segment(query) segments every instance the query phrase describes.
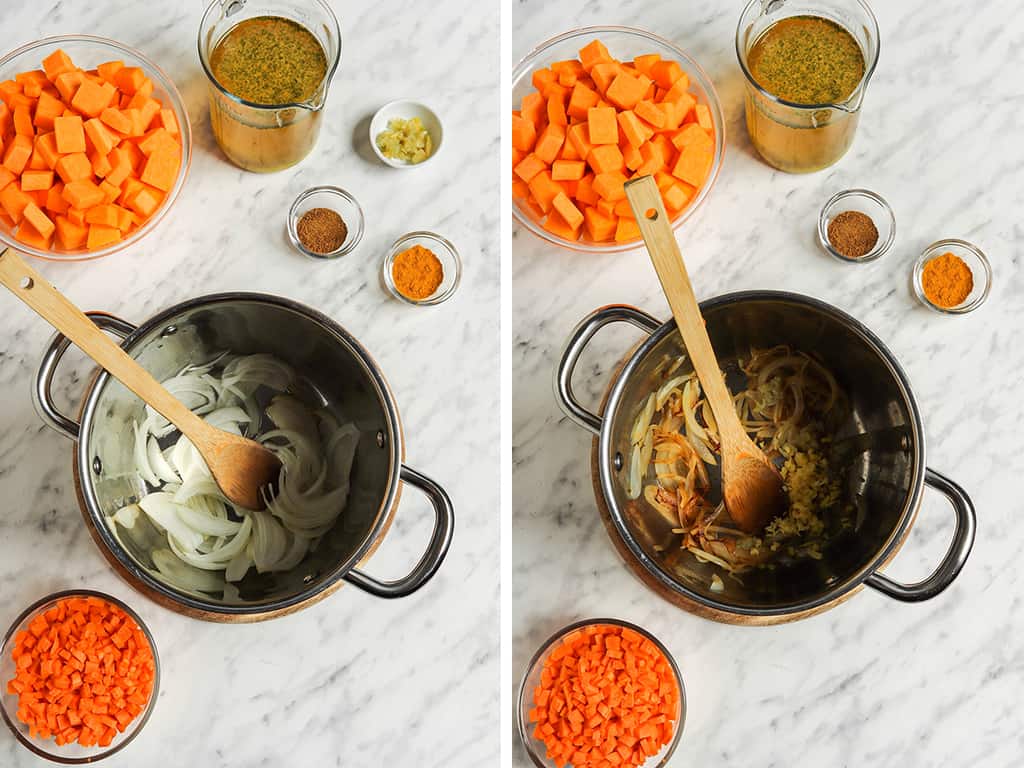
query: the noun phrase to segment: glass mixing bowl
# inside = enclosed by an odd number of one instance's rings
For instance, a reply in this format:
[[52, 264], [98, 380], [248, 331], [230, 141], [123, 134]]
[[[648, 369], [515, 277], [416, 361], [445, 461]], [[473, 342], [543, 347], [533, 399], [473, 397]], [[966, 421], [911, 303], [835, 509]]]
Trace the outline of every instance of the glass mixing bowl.
[[83, 249], [64, 251], [54, 246], [46, 252], [17, 241], [7, 226], [0, 224], [0, 242], [16, 251], [41, 258], [58, 261], [79, 261], [100, 258], [134, 245], [155, 228], [175, 202], [186, 180], [190, 166], [192, 137], [188, 115], [181, 97], [173, 82], [159, 67], [140, 52], [115, 41], [99, 37], [86, 35], [67, 35], [47, 38], [22, 46], [0, 59], [0, 81], [14, 79], [16, 73], [40, 69], [43, 59], [58, 49], [63, 49], [79, 67], [94, 68], [102, 62], [119, 60], [128, 66], [141, 67], [154, 84], [153, 97], [159, 99], [164, 106], [173, 110], [180, 131], [182, 154], [177, 177], [171, 189], [167, 192], [161, 205], [143, 225], [124, 239], [107, 247], [90, 251]]
[[[552, 63], [577, 57], [579, 50], [595, 39], [601, 39], [613, 57], [620, 60], [630, 60], [639, 55], [659, 54], [663, 59], [677, 60], [690, 79], [691, 89], [699, 102], [709, 106], [715, 131], [715, 151], [713, 163], [707, 180], [692, 201], [672, 222], [673, 229], [680, 227], [700, 206], [707, 197], [715, 182], [722, 164], [725, 145], [725, 122], [720, 103], [710, 78], [693, 58], [667, 40], [640, 29], [613, 26], [609, 27], [588, 27], [568, 32], [539, 45], [516, 66], [512, 75], [512, 104], [517, 109], [523, 97], [533, 90], [532, 72], [549, 67]], [[535, 212], [513, 199], [513, 214], [516, 221], [529, 231], [548, 242], [578, 251], [594, 253], [612, 253], [634, 249], [642, 243], [641, 239], [624, 242], [598, 243], [586, 240], [572, 241], [558, 236], [543, 228]]]

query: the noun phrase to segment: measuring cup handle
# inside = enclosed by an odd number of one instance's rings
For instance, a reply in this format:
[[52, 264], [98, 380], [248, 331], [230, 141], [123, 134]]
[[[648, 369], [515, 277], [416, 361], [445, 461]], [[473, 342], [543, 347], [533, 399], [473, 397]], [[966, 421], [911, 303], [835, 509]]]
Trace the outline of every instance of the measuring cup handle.
[[[46, 425], [72, 440], [78, 441], [80, 430], [80, 424], [60, 411], [54, 403], [51, 390], [54, 376], [61, 359], [71, 344], [70, 340], [58, 331], [52, 337], [44, 353], [35, 378], [32, 392], [33, 402], [37, 412]], [[94, 311], [85, 313], [100, 329], [111, 333], [123, 339], [128, 337], [137, 327], [108, 313]]]

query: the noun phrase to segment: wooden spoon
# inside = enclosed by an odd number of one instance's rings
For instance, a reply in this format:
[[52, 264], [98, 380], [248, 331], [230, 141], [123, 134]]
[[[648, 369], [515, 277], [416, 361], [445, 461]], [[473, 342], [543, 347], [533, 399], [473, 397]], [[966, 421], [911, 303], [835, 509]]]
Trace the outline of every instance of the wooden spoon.
[[281, 466], [276, 456], [255, 441], [215, 428], [196, 415], [158, 383], [155, 379], [54, 287], [22, 261], [12, 250], [0, 251], [0, 281], [17, 297], [78, 346], [82, 351], [173, 424], [190, 440], [205, 461], [216, 483], [229, 501], [246, 509], [259, 510], [265, 507], [260, 489], [276, 482]]
[[748, 436], [737, 415], [733, 398], [726, 385], [705, 326], [657, 185], [652, 177], [644, 176], [626, 184], [626, 192], [645, 243], [672, 310], [686, 349], [717, 423], [721, 446], [723, 494], [726, 507], [735, 524], [746, 533], [757, 534], [775, 517], [785, 512], [788, 502], [778, 470]]

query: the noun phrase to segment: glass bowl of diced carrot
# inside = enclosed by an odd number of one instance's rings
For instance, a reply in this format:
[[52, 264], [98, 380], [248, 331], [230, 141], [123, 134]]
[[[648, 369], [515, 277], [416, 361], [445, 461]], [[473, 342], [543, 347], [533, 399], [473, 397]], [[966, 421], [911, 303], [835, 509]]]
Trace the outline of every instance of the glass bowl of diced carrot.
[[523, 227], [549, 242], [583, 252], [617, 252], [637, 247], [643, 241], [622, 187], [626, 180], [644, 175], [654, 175], [675, 229], [688, 219], [707, 197], [721, 168], [725, 144], [723, 112], [711, 80], [693, 58], [665, 39], [642, 30], [623, 27], [589, 27], [565, 33], [540, 45], [517, 65], [512, 76], [512, 192], [514, 217]]
[[528, 666], [519, 693], [518, 728], [527, 753], [537, 768], [599, 768], [610, 764], [621, 768], [659, 768], [667, 766], [680, 740], [685, 718], [685, 692], [680, 671], [666, 647], [649, 632], [631, 623], [615, 619], [590, 619], [569, 625], [555, 633], [541, 647]]
[[141, 618], [123, 602], [107, 594], [89, 590], [69, 590], [48, 595], [27, 608], [12, 624], [0, 647], [0, 713], [20, 743], [35, 754], [61, 764], [89, 764], [120, 751], [139, 734], [152, 713], [159, 690], [160, 667], [154, 639]]
[[191, 157], [191, 128], [182, 99], [170, 78], [142, 53], [109, 39], [84, 35], [51, 37], [22, 46], [0, 60], [0, 242], [20, 252], [51, 260], [82, 260], [104, 257], [137, 242], [156, 226], [177, 199], [187, 176]]

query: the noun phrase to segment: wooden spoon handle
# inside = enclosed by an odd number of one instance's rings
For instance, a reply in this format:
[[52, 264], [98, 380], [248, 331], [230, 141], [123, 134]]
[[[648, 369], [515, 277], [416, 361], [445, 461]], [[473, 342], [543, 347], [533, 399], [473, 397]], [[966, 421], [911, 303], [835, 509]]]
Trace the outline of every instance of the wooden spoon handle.
[[53, 286], [21, 260], [16, 253], [8, 249], [0, 253], [0, 282], [22, 301], [68, 338], [86, 354], [143, 400], [168, 419], [194, 442], [208, 432], [206, 423], [172, 395], [118, 345], [106, 335], [81, 311]]
[[652, 176], [645, 176], [626, 183], [625, 190], [638, 225], [672, 311], [690, 359], [714, 414], [720, 430], [729, 430], [732, 435], [746, 437], [738, 420], [732, 397], [726, 386], [712, 346], [676, 240], [658, 188]]

